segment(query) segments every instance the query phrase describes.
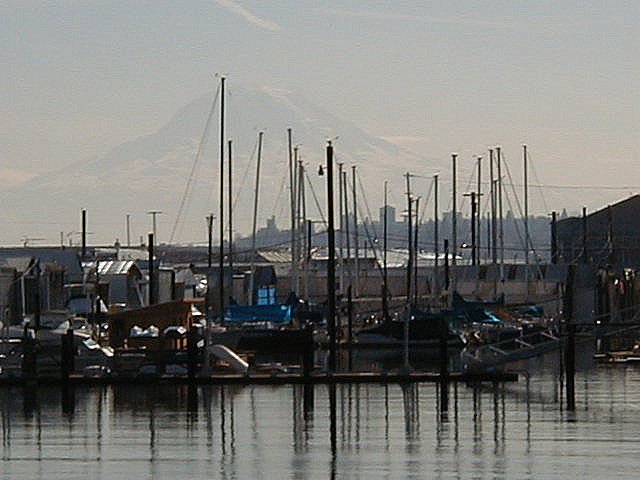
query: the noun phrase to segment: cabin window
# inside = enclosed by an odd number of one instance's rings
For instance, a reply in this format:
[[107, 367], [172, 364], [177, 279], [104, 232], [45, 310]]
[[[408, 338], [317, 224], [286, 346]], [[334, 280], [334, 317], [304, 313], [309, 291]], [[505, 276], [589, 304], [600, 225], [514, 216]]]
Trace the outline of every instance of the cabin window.
[[257, 303], [259, 305], [276, 305], [276, 289], [272, 286], [267, 287], [262, 287], [258, 288], [257, 295], [258, 296]]

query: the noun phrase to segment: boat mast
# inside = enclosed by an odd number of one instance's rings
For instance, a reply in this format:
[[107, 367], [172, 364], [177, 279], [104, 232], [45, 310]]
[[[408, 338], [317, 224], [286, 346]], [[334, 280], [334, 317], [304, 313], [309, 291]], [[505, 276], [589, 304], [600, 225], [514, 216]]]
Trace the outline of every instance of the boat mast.
[[439, 231], [438, 204], [438, 174], [435, 174], [434, 177], [434, 264], [433, 287], [433, 291], [437, 299], [440, 291], [439, 289], [438, 266], [439, 244]]
[[347, 178], [347, 172], [346, 170], [342, 172], [342, 180], [344, 196], [344, 208], [345, 224], [346, 246], [346, 261], [348, 276], [348, 285], [352, 287], [353, 281], [353, 271], [352, 267], [350, 263], [351, 255], [350, 235], [349, 222], [349, 210], [348, 201]]
[[233, 195], [232, 184], [232, 140], [228, 139], [228, 144], [228, 213], [228, 262], [231, 278], [233, 278], [233, 220], [232, 218], [233, 204], [232, 193]]
[[290, 217], [291, 221], [290, 230], [291, 265], [290, 272], [290, 290], [296, 292], [297, 276], [298, 278], [297, 270], [296, 253], [295, 255], [296, 231], [295, 225], [296, 223], [294, 182], [295, 184], [292, 142], [292, 128], [287, 128], [288, 144], [289, 181], [290, 199]]
[[419, 216], [419, 204], [420, 198], [418, 195], [415, 200], [415, 211], [416, 219], [414, 231], [414, 236], [413, 243], [414, 241], [413, 252], [414, 259], [413, 263], [414, 273], [413, 275], [414, 287], [413, 295], [414, 293], [414, 305], [418, 305], [418, 247], [419, 227], [420, 223]]
[[[359, 267], [359, 249], [358, 220], [356, 178], [356, 166], [352, 165], [352, 184], [353, 206], [354, 231], [355, 263], [355, 298], [359, 297], [360, 272]], [[385, 200], [385, 208], [386, 206], [386, 198]]]
[[453, 278], [453, 290], [455, 291], [457, 287], [455, 268], [457, 264], [457, 192], [457, 154], [452, 154], [452, 177], [453, 175], [452, 184], [452, 257], [451, 264], [453, 268], [452, 274]]
[[326, 148], [327, 176], [327, 191], [328, 229], [327, 233], [328, 247], [327, 282], [328, 308], [328, 316], [327, 321], [328, 325], [329, 345], [329, 361], [328, 366], [330, 372], [334, 372], [336, 364], [336, 336], [335, 313], [336, 306], [335, 291], [335, 235], [334, 212], [333, 185], [333, 147], [330, 140]]
[[296, 265], [295, 288], [296, 295], [300, 290], [300, 254], [301, 250], [300, 211], [301, 208], [300, 203], [300, 189], [299, 180], [300, 182], [299, 173], [300, 175], [298, 156], [298, 147], [297, 145], [293, 147], [293, 169], [294, 181], [293, 186], [295, 223], [294, 232], [295, 241], [294, 246], [294, 256]]
[[344, 260], [344, 214], [343, 209], [344, 205], [343, 200], [343, 163], [338, 161], [338, 178], [337, 176], [338, 184], [338, 196], [339, 206], [338, 210], [339, 214], [339, 232], [338, 241], [340, 262], [339, 260], [340, 276], [340, 286], [339, 291], [342, 293], [346, 292], [344, 287], [345, 283]]
[[254, 305], [254, 291], [255, 285], [254, 281], [255, 275], [255, 260], [257, 255], [256, 244], [257, 215], [258, 211], [259, 187], [260, 173], [262, 149], [263, 132], [261, 131], [258, 136], [257, 164], [256, 169], [256, 176], [254, 194], [253, 222], [252, 227], [251, 270], [249, 295], [250, 297], [250, 305]]
[[410, 172], [405, 173], [406, 181], [407, 213], [407, 229], [408, 227], [407, 235], [408, 249], [407, 272], [407, 284], [406, 297], [407, 306], [410, 307], [412, 296], [411, 297], [412, 289], [412, 242], [413, 238], [412, 231], [412, 203], [410, 189]]
[[308, 262], [306, 259], [302, 261], [303, 257], [303, 250], [305, 253], [308, 249], [305, 231], [306, 225], [306, 199], [304, 177], [305, 179], [305, 171], [302, 159], [298, 159], [298, 146], [295, 149], [295, 157], [298, 167], [298, 180], [297, 184], [298, 204], [297, 210], [298, 214], [297, 231], [298, 229], [298, 251], [297, 256], [298, 262], [302, 262], [302, 267], [304, 279], [304, 295], [307, 299], [309, 294], [308, 269]]
[[388, 186], [388, 181], [385, 180], [384, 185], [384, 202], [383, 225], [383, 242], [384, 246], [383, 255], [383, 312], [384, 320], [387, 321], [389, 317], [388, 312], [388, 272], [387, 267], [388, 235], [387, 237], [388, 229], [388, 204], [387, 206], [388, 198], [388, 194], [387, 190]]
[[[523, 147], [523, 159], [524, 181], [524, 219], [525, 241], [525, 261], [526, 265], [529, 265], [529, 219], [528, 196], [528, 181], [527, 148], [526, 143]], [[524, 271], [528, 272], [528, 268]]]
[[496, 187], [494, 175], [494, 153], [493, 149], [489, 149], [490, 175], [490, 189], [491, 211], [491, 256], [493, 264], [497, 264], [497, 216]]
[[224, 131], [225, 83], [225, 77], [222, 75], [220, 90], [221, 99], [220, 108], [220, 135], [219, 139], [220, 149], [219, 160], [220, 168], [219, 177], [220, 181], [219, 196], [219, 218], [220, 240], [219, 247], [218, 284], [220, 322], [224, 324], [224, 158], [224, 141], [225, 135]]
[[501, 158], [501, 147], [497, 146], [496, 149], [497, 154], [498, 198], [499, 233], [500, 253], [500, 281], [504, 283], [504, 232], [503, 209], [503, 192], [501, 168], [502, 159]]
[[476, 255], [478, 264], [481, 264], [481, 256], [482, 258], [481, 249], [481, 240], [482, 236], [481, 231], [482, 220], [481, 211], [481, 200], [482, 195], [481, 178], [482, 174], [481, 173], [482, 156], [478, 156], [477, 159], [477, 212], [477, 231], [476, 240], [477, 244], [476, 249], [477, 254]]

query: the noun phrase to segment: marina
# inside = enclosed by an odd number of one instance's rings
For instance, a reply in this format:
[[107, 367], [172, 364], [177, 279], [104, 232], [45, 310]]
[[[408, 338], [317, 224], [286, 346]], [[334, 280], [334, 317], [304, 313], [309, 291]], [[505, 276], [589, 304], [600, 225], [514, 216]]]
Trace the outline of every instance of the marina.
[[640, 179], [638, 172], [638, 10], [626, 2], [538, 3], [339, 2], [322, 6], [310, 1], [54, 2], [6, 1], [0, 17], [4, 79], [0, 92], [6, 111], [0, 126], [0, 478], [62, 480], [199, 479], [637, 478], [640, 371]]

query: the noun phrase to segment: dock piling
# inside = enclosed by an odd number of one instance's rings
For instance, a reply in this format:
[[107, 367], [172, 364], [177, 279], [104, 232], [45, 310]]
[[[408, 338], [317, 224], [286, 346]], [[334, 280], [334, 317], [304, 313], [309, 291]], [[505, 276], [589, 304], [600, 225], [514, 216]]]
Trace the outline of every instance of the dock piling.
[[61, 338], [61, 373], [63, 382], [68, 382], [70, 374], [74, 373], [75, 365], [75, 358], [74, 337], [72, 329], [67, 329], [66, 333]]

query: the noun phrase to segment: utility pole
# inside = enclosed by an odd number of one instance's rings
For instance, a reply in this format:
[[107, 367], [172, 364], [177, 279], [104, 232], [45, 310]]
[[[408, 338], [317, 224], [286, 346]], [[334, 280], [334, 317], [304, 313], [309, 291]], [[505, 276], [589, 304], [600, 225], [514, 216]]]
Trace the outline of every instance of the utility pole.
[[154, 234], [149, 232], [148, 237], [148, 267], [149, 283], [148, 302], [149, 306], [156, 304], [156, 299], [155, 292], [156, 288], [154, 262]]
[[163, 213], [162, 211], [158, 210], [152, 210], [147, 212], [148, 214], [152, 216], [152, 232], [154, 236], [156, 243], [157, 241], [157, 215], [159, 215]]

